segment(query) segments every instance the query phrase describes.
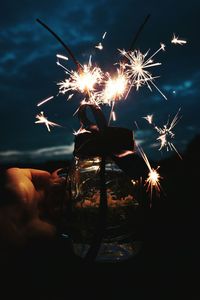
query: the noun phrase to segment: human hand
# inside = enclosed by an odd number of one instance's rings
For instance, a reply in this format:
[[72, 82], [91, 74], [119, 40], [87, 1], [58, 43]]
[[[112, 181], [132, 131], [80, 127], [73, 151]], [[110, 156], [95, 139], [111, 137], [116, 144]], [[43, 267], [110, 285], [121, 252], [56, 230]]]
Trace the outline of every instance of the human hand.
[[28, 240], [36, 238], [54, 238], [56, 234], [56, 229], [54, 224], [48, 220], [47, 211], [50, 203], [56, 200], [55, 193], [55, 187], [56, 189], [57, 202], [60, 195], [58, 194], [63, 192], [63, 179], [58, 177], [57, 172], [51, 174], [45, 171], [33, 169], [27, 169], [11, 168], [6, 170], [5, 177], [5, 194], [4, 204], [0, 206], [0, 240], [3, 241], [4, 245], [24, 245]]

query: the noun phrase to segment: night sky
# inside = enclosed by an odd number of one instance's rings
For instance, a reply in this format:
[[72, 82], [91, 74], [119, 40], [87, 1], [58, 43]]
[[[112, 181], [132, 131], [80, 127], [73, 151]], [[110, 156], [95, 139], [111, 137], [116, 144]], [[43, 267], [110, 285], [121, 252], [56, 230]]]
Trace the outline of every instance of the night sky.
[[[36, 22], [37, 17], [50, 26], [71, 48], [77, 58], [82, 64], [88, 62], [88, 58], [92, 53], [92, 60], [108, 72], [114, 70], [114, 65], [120, 58], [118, 49], [128, 49], [138, 29], [147, 15], [151, 15], [134, 47], [144, 53], [150, 49], [150, 54], [157, 50], [162, 42], [166, 45], [166, 51], [159, 53], [154, 60], [163, 64], [152, 70], [153, 75], [160, 76], [155, 82], [169, 100], [164, 99], [154, 87], [151, 92], [145, 85], [138, 91], [132, 90], [127, 100], [117, 103], [116, 108], [117, 121], [111, 125], [126, 127], [134, 131], [135, 137], [150, 158], [159, 159], [175, 153], [164, 151], [159, 151], [159, 145], [156, 141], [157, 134], [143, 117], [149, 114], [154, 114], [154, 121], [159, 127], [166, 123], [170, 115], [170, 121], [180, 108], [181, 119], [174, 129], [175, 136], [174, 145], [181, 154], [193, 138], [200, 133], [200, 125], [199, 116], [200, 110], [199, 91], [200, 75], [199, 53], [200, 49], [199, 28], [200, 2], [196, 0], [187, 1], [183, 0], [158, 1], [144, 0], [138, 1], [130, 0], [102, 0], [96, 1], [92, 0], [54, 1], [47, 0], [39, 1], [8, 1], [1, 1], [0, 8], [0, 159], [3, 162], [35, 161], [65, 158], [71, 158], [74, 138], [73, 131], [79, 128], [77, 117], [73, 115], [79, 104], [80, 97], [75, 97], [67, 102], [65, 95], [60, 95], [41, 107], [37, 107], [37, 103], [47, 97], [58, 94], [58, 88], [57, 83], [65, 78], [64, 70], [56, 65], [56, 53], [67, 55], [64, 49], [49, 32]], [[35, 124], [35, 117], [42, 109], [49, 120], [59, 124], [63, 127], [54, 127], [49, 134], [44, 124]], [[170, 44], [173, 33], [186, 40], [187, 44], [182, 46]], [[95, 47], [101, 39], [105, 30], [107, 34], [103, 42], [104, 50], [99, 52]], [[64, 63], [71, 69], [75, 69], [71, 61]], [[109, 110], [106, 106], [103, 110], [107, 116]], [[140, 128], [136, 128], [135, 121]]]

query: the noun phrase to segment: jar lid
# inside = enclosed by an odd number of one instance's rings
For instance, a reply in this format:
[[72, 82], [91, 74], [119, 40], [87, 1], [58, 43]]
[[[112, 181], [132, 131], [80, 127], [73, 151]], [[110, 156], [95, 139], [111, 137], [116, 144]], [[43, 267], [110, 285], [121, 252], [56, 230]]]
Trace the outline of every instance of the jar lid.
[[100, 131], [97, 126], [93, 126], [91, 130], [84, 131], [76, 136], [75, 139], [74, 155], [79, 157], [98, 156], [112, 156], [114, 155], [120, 157], [125, 156], [128, 154], [134, 153], [134, 143], [133, 132], [129, 129], [118, 127], [106, 127]]

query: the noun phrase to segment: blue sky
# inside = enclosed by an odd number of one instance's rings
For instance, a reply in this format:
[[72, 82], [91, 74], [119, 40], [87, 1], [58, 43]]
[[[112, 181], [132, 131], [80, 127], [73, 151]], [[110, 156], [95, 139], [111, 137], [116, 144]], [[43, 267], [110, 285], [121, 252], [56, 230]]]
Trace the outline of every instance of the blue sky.
[[[159, 126], [164, 125], [170, 115], [171, 119], [181, 107], [181, 119], [174, 130], [175, 135], [174, 144], [181, 153], [190, 141], [200, 132], [199, 114], [200, 110], [200, 92], [199, 87], [200, 79], [199, 56], [200, 44], [198, 35], [200, 3], [196, 0], [186, 1], [133, 1], [104, 0], [94, 1], [90, 0], [58, 1], [7, 1], [1, 2], [0, 13], [0, 93], [1, 97], [0, 106], [0, 160], [12, 162], [21, 160], [34, 161], [49, 159], [70, 158], [73, 150], [73, 131], [79, 128], [78, 119], [72, 115], [78, 106], [80, 99], [76, 98], [67, 102], [65, 96], [60, 95], [41, 108], [50, 120], [59, 123], [63, 127], [54, 127], [49, 134], [45, 126], [34, 123], [36, 114], [41, 111], [36, 105], [40, 100], [52, 95], [58, 95], [58, 87], [56, 83], [65, 78], [63, 70], [56, 65], [56, 53], [65, 54], [65, 50], [41, 25], [36, 22], [37, 17], [46, 23], [69, 45], [79, 61], [83, 63], [87, 62], [90, 54], [94, 55], [92, 60], [106, 70], [111, 70], [114, 63], [120, 58], [117, 49], [128, 49], [138, 28], [148, 13], [151, 15], [140, 36], [135, 47], [143, 53], [150, 49], [150, 54], [158, 49], [161, 41], [166, 44], [166, 51], [158, 54], [154, 60], [163, 63], [154, 70], [154, 74], [161, 76], [155, 82], [169, 99], [165, 101], [155, 89], [151, 91], [145, 86], [138, 91], [132, 91], [126, 101], [122, 101], [116, 105], [117, 122], [111, 125], [126, 127], [133, 130], [136, 138], [150, 157], [158, 160], [170, 154], [165, 151], [158, 151], [159, 145], [155, 144], [156, 138], [155, 130], [142, 118], [148, 114], [154, 114], [154, 121]], [[183, 46], [173, 45], [169, 42], [174, 33], [187, 40], [187, 44]], [[104, 52], [95, 51], [95, 46], [101, 39], [102, 34], [108, 32], [104, 41]], [[73, 64], [69, 62], [67, 67], [74, 68]], [[103, 108], [107, 114], [108, 108]], [[135, 121], [139, 128], [135, 127]]]

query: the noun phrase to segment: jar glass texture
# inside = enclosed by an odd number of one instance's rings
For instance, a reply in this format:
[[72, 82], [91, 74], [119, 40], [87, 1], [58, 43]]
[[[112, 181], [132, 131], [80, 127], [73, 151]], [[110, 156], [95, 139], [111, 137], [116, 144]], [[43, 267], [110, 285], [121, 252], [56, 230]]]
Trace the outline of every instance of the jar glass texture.
[[[144, 221], [144, 204], [141, 195], [141, 184], [140, 179], [135, 180], [131, 179], [110, 159], [106, 159], [105, 168], [105, 181], [107, 196], [106, 226], [104, 235], [95, 261], [109, 262], [120, 261], [128, 259], [136, 255], [140, 250], [142, 242], [142, 235], [141, 233]], [[100, 173], [101, 157], [95, 157], [81, 158], [75, 157], [73, 164], [68, 175], [68, 188], [71, 194], [70, 209], [70, 217], [67, 222], [67, 234], [71, 237], [73, 245], [74, 251], [78, 256], [85, 257], [91, 245], [93, 238], [96, 233], [97, 220], [99, 216], [100, 196], [100, 185], [101, 187]]]

